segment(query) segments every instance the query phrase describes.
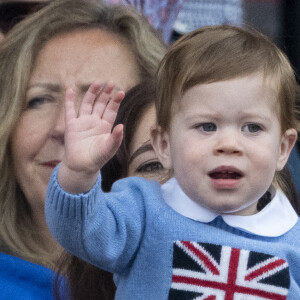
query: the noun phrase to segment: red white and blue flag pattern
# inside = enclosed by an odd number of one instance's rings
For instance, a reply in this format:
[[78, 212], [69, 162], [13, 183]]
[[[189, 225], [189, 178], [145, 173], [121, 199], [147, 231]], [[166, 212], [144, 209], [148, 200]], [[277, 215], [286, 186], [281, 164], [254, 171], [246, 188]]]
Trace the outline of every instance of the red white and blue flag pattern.
[[212, 244], [186, 241], [175, 241], [173, 247], [173, 271], [171, 288], [169, 292], [169, 300], [259, 300], [263, 299], [282, 300], [286, 299], [290, 284], [290, 280], [288, 264], [285, 260], [271, 255], [247, 250]]

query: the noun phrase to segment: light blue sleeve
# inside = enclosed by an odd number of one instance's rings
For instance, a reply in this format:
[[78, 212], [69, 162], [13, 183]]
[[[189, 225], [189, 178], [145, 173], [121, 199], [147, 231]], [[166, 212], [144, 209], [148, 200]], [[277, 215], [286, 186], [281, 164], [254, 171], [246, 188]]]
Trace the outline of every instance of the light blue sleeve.
[[108, 193], [103, 193], [100, 187], [101, 178], [100, 174], [95, 185], [88, 193], [75, 195], [66, 193], [59, 185], [57, 178], [58, 166], [52, 174], [47, 191], [45, 207], [46, 220], [51, 233], [62, 246], [68, 251], [86, 261], [99, 267], [114, 273], [119, 273], [128, 266], [134, 257], [139, 247], [143, 235], [145, 223], [145, 209], [143, 195], [136, 182], [140, 182], [138, 178], [134, 179], [125, 179], [118, 182], [113, 187], [112, 192]]

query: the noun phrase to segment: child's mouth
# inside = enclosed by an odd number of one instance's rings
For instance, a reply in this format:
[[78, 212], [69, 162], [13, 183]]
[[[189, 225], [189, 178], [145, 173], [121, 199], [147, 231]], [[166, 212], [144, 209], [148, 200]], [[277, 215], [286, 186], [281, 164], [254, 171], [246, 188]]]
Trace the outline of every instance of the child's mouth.
[[242, 177], [242, 174], [238, 173], [240, 172], [231, 171], [227, 170], [229, 171], [224, 170], [226, 171], [220, 171], [212, 172], [208, 175], [212, 178], [215, 179], [238, 179]]
[[232, 167], [225, 166], [221, 166], [209, 172], [208, 174], [214, 187], [218, 189], [233, 189], [237, 188], [240, 182], [240, 179], [244, 176], [242, 172], [236, 168]]

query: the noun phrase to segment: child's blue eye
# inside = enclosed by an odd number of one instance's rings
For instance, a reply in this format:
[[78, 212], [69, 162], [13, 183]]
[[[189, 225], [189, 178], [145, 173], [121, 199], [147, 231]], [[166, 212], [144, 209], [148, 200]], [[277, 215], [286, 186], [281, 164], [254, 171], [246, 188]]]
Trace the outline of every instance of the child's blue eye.
[[256, 133], [262, 130], [261, 126], [257, 124], [253, 123], [249, 123], [251, 124], [248, 124], [242, 127], [242, 131], [246, 132], [255, 133]]
[[217, 130], [217, 128], [216, 124], [209, 122], [205, 123], [203, 123], [196, 126], [196, 127], [202, 131], [208, 132], [212, 132]]

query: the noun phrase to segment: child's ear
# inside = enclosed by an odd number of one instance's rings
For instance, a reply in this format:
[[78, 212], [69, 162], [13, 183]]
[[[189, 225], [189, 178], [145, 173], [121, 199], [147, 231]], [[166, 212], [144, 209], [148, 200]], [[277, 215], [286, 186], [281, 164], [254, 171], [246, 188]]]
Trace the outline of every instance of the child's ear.
[[172, 162], [170, 152], [170, 150], [169, 135], [167, 131], [162, 130], [160, 126], [156, 126], [156, 127], [151, 128], [151, 142], [155, 152], [158, 158], [162, 164], [165, 169], [171, 169], [172, 167]]
[[286, 130], [286, 132], [282, 135], [280, 149], [280, 153], [277, 162], [277, 166], [276, 170], [278, 171], [282, 170], [288, 160], [290, 153], [292, 150], [296, 142], [297, 138], [297, 131], [293, 128], [289, 128], [291, 129]]

